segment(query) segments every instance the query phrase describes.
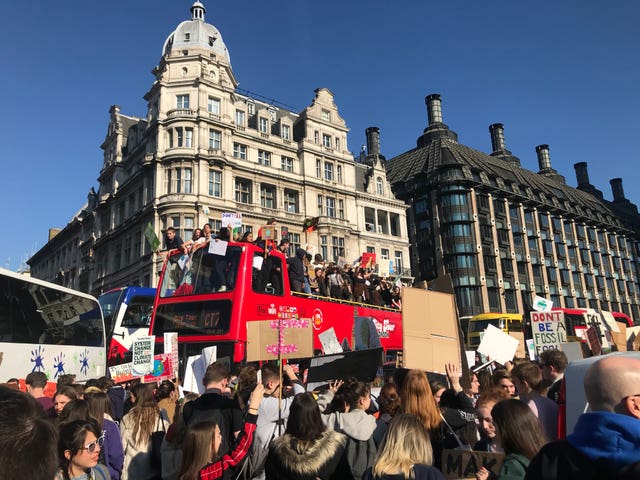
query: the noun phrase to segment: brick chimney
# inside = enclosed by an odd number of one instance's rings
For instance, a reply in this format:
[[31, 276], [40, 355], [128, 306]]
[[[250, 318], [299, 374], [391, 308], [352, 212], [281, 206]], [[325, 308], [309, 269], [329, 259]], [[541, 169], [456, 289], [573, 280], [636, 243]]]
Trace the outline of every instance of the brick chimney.
[[380, 129], [377, 127], [368, 127], [365, 131], [366, 135], [367, 147], [367, 155], [374, 156], [378, 156], [380, 153]]
[[589, 187], [590, 183], [587, 167], [587, 162], [579, 162], [574, 164], [574, 168], [576, 173], [576, 177], [577, 183], [578, 188], [585, 187]]
[[614, 202], [620, 202], [626, 200], [622, 184], [622, 178], [615, 178], [610, 180], [610, 184], [612, 189], [613, 199]]
[[495, 123], [489, 126], [489, 130], [491, 135], [491, 139], [492, 149], [493, 153], [497, 153], [505, 151], [506, 149], [504, 134], [504, 125], [501, 123]]

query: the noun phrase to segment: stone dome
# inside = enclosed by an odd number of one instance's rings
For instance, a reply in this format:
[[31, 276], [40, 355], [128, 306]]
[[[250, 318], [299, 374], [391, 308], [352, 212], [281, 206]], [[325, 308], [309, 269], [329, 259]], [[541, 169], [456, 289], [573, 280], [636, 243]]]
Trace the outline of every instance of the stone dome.
[[185, 49], [197, 47], [214, 52], [218, 59], [225, 61], [230, 65], [230, 57], [226, 46], [218, 29], [212, 25], [205, 22], [205, 14], [206, 10], [203, 4], [199, 1], [195, 1], [190, 9], [191, 13], [191, 20], [185, 21], [179, 24], [177, 28], [167, 37], [163, 47], [163, 55], [166, 55], [175, 49]]

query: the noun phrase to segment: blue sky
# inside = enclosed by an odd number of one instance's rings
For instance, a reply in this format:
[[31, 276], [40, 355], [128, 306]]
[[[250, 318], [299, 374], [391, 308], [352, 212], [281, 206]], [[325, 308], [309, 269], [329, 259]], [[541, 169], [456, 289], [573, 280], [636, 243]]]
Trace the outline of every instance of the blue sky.
[[[591, 0], [551, 2], [450, 0], [446, 2], [359, 0], [228, 2], [204, 0], [207, 21], [218, 27], [231, 54], [232, 67], [241, 87], [303, 110], [312, 101], [314, 88], [327, 87], [334, 93], [337, 106], [350, 129], [349, 150], [358, 153], [367, 126], [380, 126], [382, 152], [389, 158], [412, 148], [426, 124], [425, 94], [442, 94], [444, 122], [459, 135], [459, 142], [488, 153], [491, 149], [488, 125], [498, 122], [504, 123], [507, 147], [521, 159], [523, 167], [538, 171], [535, 145], [549, 143], [552, 165], [575, 187], [574, 162], [588, 161], [591, 182], [611, 200], [610, 178], [622, 177], [626, 198], [640, 204], [640, 155], [637, 149], [640, 127], [640, 69], [638, 47], [640, 36], [640, 2], [625, 0], [604, 3]], [[114, 0], [97, 2], [35, 0], [28, 2], [7, 1], [0, 4], [0, 88], [4, 98], [0, 126], [0, 157], [4, 171], [0, 177], [4, 233], [0, 238], [0, 266], [15, 269], [46, 242], [49, 227], [63, 227], [86, 200], [86, 194], [97, 182], [110, 105], [119, 104], [123, 114], [145, 116], [144, 95], [154, 80], [150, 72], [158, 62], [164, 40], [180, 22], [189, 18], [190, 0]]]

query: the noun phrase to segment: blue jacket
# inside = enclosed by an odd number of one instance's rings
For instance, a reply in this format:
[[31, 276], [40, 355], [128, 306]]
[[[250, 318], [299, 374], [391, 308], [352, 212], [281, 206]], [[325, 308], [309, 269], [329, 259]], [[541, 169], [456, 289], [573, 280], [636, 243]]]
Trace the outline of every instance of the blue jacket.
[[574, 433], [567, 437], [569, 443], [591, 460], [596, 461], [611, 471], [618, 471], [630, 464], [640, 461], [640, 420], [630, 416], [608, 412], [599, 411], [586, 413], [580, 416], [574, 429]]

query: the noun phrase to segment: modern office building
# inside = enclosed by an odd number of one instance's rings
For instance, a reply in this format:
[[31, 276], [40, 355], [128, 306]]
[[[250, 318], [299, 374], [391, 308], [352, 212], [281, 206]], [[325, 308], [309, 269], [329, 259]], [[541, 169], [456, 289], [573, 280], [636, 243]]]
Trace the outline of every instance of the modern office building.
[[[364, 252], [375, 252], [379, 261], [393, 262], [393, 275], [410, 273], [406, 204], [395, 198], [387, 180], [384, 159], [380, 154], [378, 129], [367, 129], [368, 151], [355, 158], [348, 148], [347, 125], [339, 113], [331, 90], [318, 88], [309, 106], [297, 113], [287, 106], [255, 97], [239, 89], [222, 36], [214, 26], [205, 22], [205, 6], [197, 0], [191, 7], [191, 19], [181, 22], [164, 42], [162, 58], [153, 72], [154, 82], [144, 96], [149, 108], [145, 119], [124, 115], [118, 106], [111, 107], [107, 135], [101, 146], [105, 157], [98, 177], [99, 190], [90, 192], [87, 203], [70, 223], [28, 261], [34, 277], [62, 281], [67, 285], [96, 294], [126, 284], [156, 285], [162, 258], [151, 250], [143, 232], [149, 223], [160, 238], [167, 227], [173, 226], [184, 240], [190, 239], [195, 228], [209, 222], [215, 231], [220, 228], [223, 212], [242, 213], [243, 230], [256, 230], [275, 217], [279, 232], [287, 231], [293, 248], [310, 244], [328, 261], [354, 261]], [[318, 229], [306, 234], [301, 230], [305, 218], [319, 217]]]
[[586, 162], [576, 163], [577, 188], [571, 186], [553, 169], [548, 145], [536, 146], [539, 170], [535, 172], [522, 168], [519, 159], [506, 149], [503, 124], [494, 124], [489, 127], [493, 152], [487, 154], [460, 144], [457, 135], [443, 123], [440, 95], [429, 95], [426, 99], [428, 125], [414, 148], [388, 161], [388, 177], [395, 195], [409, 204], [408, 220], [411, 245], [411, 262], [416, 280], [431, 280], [444, 274], [451, 274], [459, 311], [462, 316], [488, 312], [523, 312], [537, 295], [553, 300], [555, 306], [570, 308], [584, 307], [623, 312], [640, 321], [640, 288], [640, 219], [637, 208], [625, 198], [620, 177], [611, 181], [613, 200], [609, 201], [589, 181]]

